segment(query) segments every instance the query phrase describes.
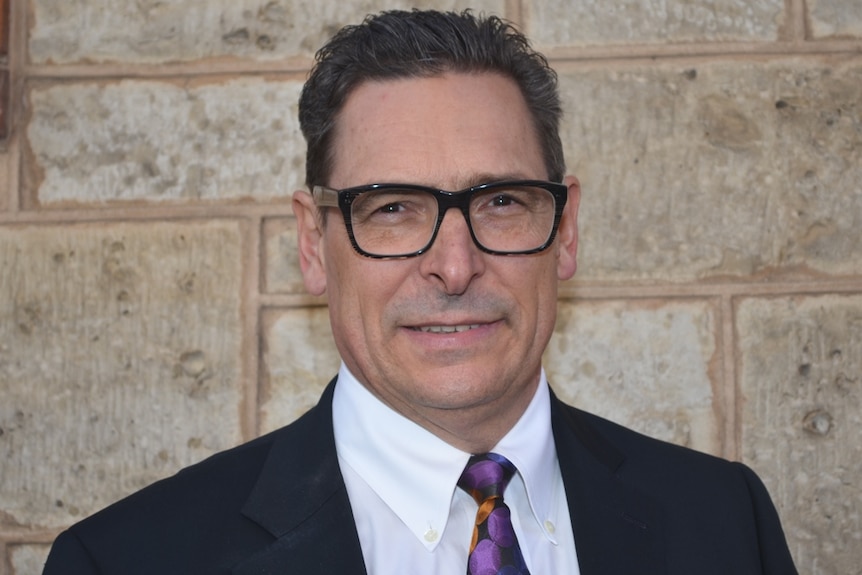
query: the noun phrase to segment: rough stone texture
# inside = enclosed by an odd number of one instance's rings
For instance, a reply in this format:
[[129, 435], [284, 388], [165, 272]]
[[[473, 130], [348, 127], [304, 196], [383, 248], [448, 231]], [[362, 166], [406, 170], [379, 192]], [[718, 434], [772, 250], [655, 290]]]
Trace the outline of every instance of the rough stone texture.
[[240, 342], [239, 291], [242, 274], [239, 228], [234, 222], [206, 222], [0, 227], [0, 398], [0, 521], [8, 525], [63, 526], [206, 455], [240, 441]]
[[[581, 265], [574, 293], [592, 297], [611, 284], [615, 300], [561, 301], [559, 324], [545, 361], [549, 377], [562, 398], [657, 437], [714, 453], [738, 453], [764, 477], [779, 506], [801, 573], [862, 575], [860, 411], [862, 295], [788, 297], [787, 290], [825, 291], [862, 285], [862, 124], [860, 113], [862, 16], [857, 0], [623, 0], [619, 2], [542, 0], [294, 2], [287, 0], [25, 0], [15, 5], [27, 21], [16, 33], [27, 52], [9, 59], [20, 85], [14, 135], [0, 156], [0, 537], [0, 575], [39, 574], [48, 533], [188, 463], [236, 443], [257, 420], [261, 433], [290, 422], [314, 403], [339, 364], [324, 307], [307, 306], [295, 251], [294, 223], [282, 204], [302, 182], [304, 146], [294, 117], [301, 78], [313, 52], [337, 26], [383, 8], [468, 6], [522, 20], [537, 46], [551, 48], [567, 107], [564, 140], [571, 168], [584, 182]], [[152, 205], [204, 206], [216, 201], [274, 206], [259, 231], [195, 208], [184, 222], [155, 222]], [[241, 229], [260, 237], [259, 254], [241, 249]], [[242, 311], [261, 314], [259, 334], [243, 328]], [[735, 316], [724, 316], [718, 299], [752, 292], [735, 302]], [[259, 360], [259, 380], [244, 380], [242, 367]], [[258, 386], [259, 406], [245, 405], [251, 386]], [[650, 284], [650, 300], [636, 296], [640, 284]], [[256, 222], [263, 207], [243, 211]], [[723, 371], [736, 353], [736, 373]], [[105, 215], [118, 221], [85, 223]], [[775, 53], [783, 45], [797, 56]]]
[[812, 34], [816, 39], [835, 38], [862, 38], [862, 6], [858, 0], [806, 0], [809, 11], [809, 18]]
[[9, 553], [11, 560], [11, 575], [41, 575], [49, 550], [49, 546], [45, 545], [16, 545], [11, 547]]
[[265, 221], [263, 233], [264, 265], [264, 291], [268, 293], [281, 293], [300, 294], [305, 292], [299, 261], [297, 243], [296, 220], [292, 218], [273, 218]]
[[719, 277], [821, 272], [838, 275], [862, 274], [862, 159], [862, 58], [818, 64], [808, 60], [782, 60], [769, 63], [737, 62], [704, 63], [695, 67], [669, 63], [646, 66], [591, 69], [563, 73], [561, 82], [567, 109], [563, 135], [570, 170], [580, 177], [583, 189], [581, 219], [581, 280], [661, 280], [684, 281]]
[[624, 0], [612, 2], [601, 0], [583, 0], [576, 2], [564, 0], [525, 2], [525, 9], [528, 35], [542, 46], [554, 45], [575, 46], [618, 44], [665, 43], [717, 41], [774, 41], [784, 20], [785, 0], [718, 0], [707, 2], [700, 0], [670, 0], [659, 2], [646, 2], [639, 0]]
[[316, 403], [325, 386], [337, 373], [340, 363], [340, 359], [333, 340], [326, 307], [267, 310], [263, 318], [264, 350], [263, 355], [263, 382], [260, 400], [260, 422], [261, 432], [271, 431], [296, 419]]
[[761, 473], [781, 513], [787, 536], [800, 573], [859, 575], [862, 571], [859, 551], [862, 540], [862, 342], [862, 295], [744, 299], [738, 306], [740, 385], [744, 401], [742, 412], [742, 439], [744, 460]]
[[716, 311], [711, 301], [644, 301], [561, 301], [554, 335], [545, 356], [545, 367], [550, 382], [560, 397], [567, 402], [657, 438], [715, 454], [721, 454], [720, 419], [722, 396], [714, 393], [713, 388], [720, 388], [720, 375], [712, 363], [716, 361], [717, 333]]
[[93, 0], [71, 3], [66, 0], [31, 0], [33, 14], [29, 42], [30, 57], [36, 63], [109, 62], [137, 62], [142, 63], [192, 60], [225, 56], [263, 60], [279, 59], [296, 55], [310, 56], [342, 25], [359, 21], [368, 13], [389, 9], [431, 8], [460, 10], [469, 7], [490, 13], [503, 13], [505, 0], [385, 0], [365, 0], [349, 2], [270, 0], [146, 0], [135, 2], [120, 0]]
[[10, 155], [7, 153], [0, 153], [0, 212], [8, 211], [13, 191], [9, 181]]
[[249, 198], [259, 200], [288, 196], [304, 179], [304, 143], [299, 129], [296, 109], [301, 83], [292, 81], [269, 81], [259, 78], [241, 78], [215, 83], [178, 83], [126, 80], [108, 83], [77, 83], [34, 86], [29, 96], [33, 114], [26, 131], [30, 152], [25, 170], [29, 191], [41, 204], [74, 203], [84, 204], [114, 201], [143, 200], [152, 202], [233, 199]]

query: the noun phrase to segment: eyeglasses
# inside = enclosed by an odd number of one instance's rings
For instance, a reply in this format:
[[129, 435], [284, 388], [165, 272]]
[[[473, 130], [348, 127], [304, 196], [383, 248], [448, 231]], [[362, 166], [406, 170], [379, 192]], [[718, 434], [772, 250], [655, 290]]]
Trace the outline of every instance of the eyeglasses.
[[361, 255], [373, 258], [405, 258], [417, 256], [431, 248], [446, 213], [450, 208], [458, 208], [464, 216], [475, 245], [484, 252], [497, 255], [523, 255], [541, 252], [549, 247], [554, 239], [567, 198], [567, 188], [564, 184], [535, 180], [519, 180], [488, 183], [453, 192], [412, 184], [380, 183], [337, 190], [318, 185], [312, 188], [313, 200], [318, 207], [340, 207], [352, 246]]

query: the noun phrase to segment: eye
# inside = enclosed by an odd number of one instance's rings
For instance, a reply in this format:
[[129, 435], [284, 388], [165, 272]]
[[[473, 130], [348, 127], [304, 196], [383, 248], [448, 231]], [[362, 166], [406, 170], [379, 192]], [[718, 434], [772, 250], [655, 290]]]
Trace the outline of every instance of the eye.
[[499, 193], [490, 198], [489, 205], [497, 207], [503, 207], [513, 205], [521, 202], [516, 198], [514, 196], [503, 193]]
[[401, 203], [392, 202], [377, 208], [376, 212], [377, 211], [381, 213], [392, 214], [397, 213], [404, 210], [405, 206]]
[[432, 195], [406, 190], [395, 189], [393, 190], [377, 191], [364, 194], [355, 200], [352, 206], [352, 214], [354, 225], [379, 225], [383, 226], [400, 225], [407, 225], [413, 222], [433, 218], [436, 207], [436, 201]]
[[530, 195], [529, 191], [517, 188], [489, 190], [485, 193], [479, 194], [473, 198], [473, 211], [484, 212], [503, 215], [523, 210], [530, 202]]

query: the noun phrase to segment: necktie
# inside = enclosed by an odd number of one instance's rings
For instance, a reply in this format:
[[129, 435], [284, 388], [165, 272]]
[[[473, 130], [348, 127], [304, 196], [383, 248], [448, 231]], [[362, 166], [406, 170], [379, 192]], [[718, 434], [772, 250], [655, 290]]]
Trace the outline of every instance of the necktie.
[[467, 575], [529, 575], [511, 523], [510, 511], [503, 500], [503, 492], [516, 470], [513, 464], [504, 457], [494, 453], [487, 453], [471, 457], [457, 485], [472, 496], [479, 505], [469, 555]]

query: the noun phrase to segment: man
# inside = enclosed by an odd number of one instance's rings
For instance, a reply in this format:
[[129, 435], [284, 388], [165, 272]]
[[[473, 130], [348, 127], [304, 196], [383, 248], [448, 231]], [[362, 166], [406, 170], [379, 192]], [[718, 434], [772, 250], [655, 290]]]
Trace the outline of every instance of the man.
[[55, 541], [45, 574], [352, 573], [715, 574], [796, 573], [775, 511], [762, 484], [748, 468], [653, 440], [558, 402], [550, 390], [540, 363], [554, 326], [558, 281], [570, 278], [576, 270], [578, 179], [565, 175], [558, 129], [560, 114], [555, 75], [520, 35], [496, 18], [414, 11], [385, 13], [343, 30], [322, 50], [300, 100], [300, 120], [308, 143], [307, 190], [294, 193], [301, 266], [308, 291], [327, 295], [333, 334], [344, 364], [316, 407], [288, 427], [197, 464], [116, 504], [66, 531]]

